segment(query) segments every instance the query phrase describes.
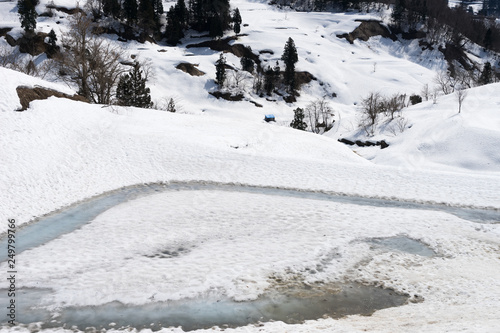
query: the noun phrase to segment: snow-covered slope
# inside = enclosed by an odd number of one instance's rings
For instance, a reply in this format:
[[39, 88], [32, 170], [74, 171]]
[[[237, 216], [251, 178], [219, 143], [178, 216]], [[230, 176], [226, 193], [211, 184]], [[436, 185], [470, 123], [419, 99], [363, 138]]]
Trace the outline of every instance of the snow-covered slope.
[[[258, 1], [235, 0], [246, 25], [238, 42], [251, 46], [255, 53], [266, 49], [274, 52], [260, 54], [263, 61], [272, 66], [280, 57], [287, 37], [294, 38], [299, 54], [298, 70], [309, 71], [318, 79], [303, 87], [297, 103], [287, 104], [279, 97], [268, 100], [246, 92], [246, 98], [262, 104], [262, 109], [246, 101], [230, 102], [213, 98], [216, 51], [129, 42], [125, 54], [151, 60], [156, 76], [149, 84], [156, 102], [173, 97], [181, 111], [174, 114], [163, 111], [87, 104], [56, 98], [32, 102], [28, 111], [14, 112], [20, 106], [15, 87], [38, 85], [70, 93], [72, 89], [0, 68], [0, 209], [3, 220], [14, 217], [20, 225], [81, 200], [125, 186], [154, 182], [189, 181], [240, 184], [318, 191], [404, 201], [442, 203], [455, 206], [500, 208], [500, 119], [496, 84], [470, 90], [459, 115], [455, 97], [450, 95], [403, 110], [403, 116], [409, 121], [402, 134], [382, 130], [375, 139], [386, 139], [391, 146], [383, 150], [374, 147], [350, 148], [336, 141], [339, 137], [360, 135], [357, 126], [360, 99], [373, 90], [389, 96], [394, 93], [418, 93], [424, 84], [431, 83], [437, 69], [444, 63], [436, 54], [421, 54], [414, 44], [402, 46], [382, 38], [351, 44], [335, 35], [352, 31], [358, 24], [355, 19], [372, 17], [364, 14], [301, 13], [281, 11]], [[494, 332], [499, 325], [498, 224], [480, 225], [440, 212], [364, 207], [261, 195], [238, 194], [212, 191], [193, 199], [192, 193], [166, 193], [140, 199], [112, 208], [82, 229], [21, 255], [24, 265], [20, 287], [46, 287], [55, 290], [47, 305], [100, 304], [117, 299], [140, 304], [161, 288], [158, 299], [167, 300], [199, 295], [216, 288], [237, 299], [254, 298], [267, 287], [269, 274], [291, 270], [297, 272], [314, 265], [335, 249], [340, 257], [331, 261], [325, 272], [309, 279], [328, 280], [345, 279], [379, 284], [424, 297], [425, 302], [381, 311], [370, 317], [353, 316], [339, 320], [327, 319], [296, 325], [269, 322], [263, 327], [242, 327], [233, 331], [304, 332], [324, 331], [433, 332], [447, 331]], [[334, 107], [336, 124], [333, 130], [322, 136], [287, 128], [296, 107], [305, 107], [310, 101], [324, 97]], [[441, 255], [427, 260], [402, 253], [373, 253], [361, 240], [372, 237], [390, 237], [403, 234], [425, 242]], [[191, 242], [204, 250], [177, 262], [146, 260], [144, 254], [161, 249], [165, 242]], [[40, 30], [66, 31], [66, 15], [58, 12], [59, 25], [51, 18], [41, 18]], [[184, 60], [198, 65], [207, 75], [194, 78], [174, 67]], [[1, 2], [0, 13], [4, 27], [14, 25], [14, 3]], [[263, 116], [268, 113], [276, 114], [277, 123], [264, 123]], [[228, 63], [239, 68], [239, 58], [227, 53]], [[136, 274], [137, 267], [149, 267], [148, 274]], [[93, 236], [116, 233], [115, 239]], [[204, 39], [186, 38], [183, 45]], [[55, 4], [71, 6], [71, 0], [60, 1]], [[0, 224], [0, 232], [6, 232], [7, 224]], [[145, 289], [134, 289], [141, 282]]]

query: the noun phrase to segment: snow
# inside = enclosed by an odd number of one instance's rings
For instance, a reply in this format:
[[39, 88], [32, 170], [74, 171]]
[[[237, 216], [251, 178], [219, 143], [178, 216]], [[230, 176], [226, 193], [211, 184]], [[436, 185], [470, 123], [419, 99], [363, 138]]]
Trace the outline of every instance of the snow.
[[[56, 98], [32, 102], [27, 112], [15, 112], [20, 106], [15, 89], [19, 86], [42, 86], [73, 94], [73, 89], [0, 68], [0, 209], [3, 219], [14, 218], [20, 226], [63, 207], [124, 186], [157, 182], [190, 181], [286, 188], [365, 197], [500, 210], [500, 124], [498, 83], [469, 90], [460, 115], [454, 94], [406, 108], [402, 114], [408, 122], [403, 133], [392, 134], [381, 124], [375, 140], [386, 139], [391, 146], [381, 151], [378, 147], [350, 148], [336, 141], [340, 137], [365, 138], [357, 128], [360, 100], [370, 92], [418, 94], [424, 84], [429, 84], [444, 62], [437, 52], [421, 51], [415, 43], [394, 42], [380, 37], [351, 44], [335, 35], [352, 31], [359, 23], [354, 21], [371, 15], [285, 12], [259, 2], [236, 0], [232, 5], [239, 8], [243, 19], [242, 36], [236, 42], [251, 46], [253, 51], [271, 50], [275, 53], [260, 55], [271, 66], [279, 59], [288, 36], [294, 39], [299, 55], [297, 69], [311, 72], [318, 80], [304, 86], [296, 104], [273, 102], [246, 92], [245, 98], [264, 105], [260, 109], [249, 103], [218, 100], [207, 93], [214, 90], [215, 62], [220, 54], [204, 49], [127, 43], [124, 59], [133, 54], [151, 62], [156, 76], [150, 83], [153, 99], [157, 102], [174, 98], [180, 111], [176, 113], [125, 107], [92, 105]], [[78, 230], [20, 255], [18, 287], [52, 288], [54, 292], [42, 300], [50, 308], [74, 305], [97, 305], [116, 300], [144, 305], [154, 293], [156, 301], [199, 297], [213, 292], [239, 300], [256, 299], [270, 284], [269, 277], [274, 274], [290, 280], [300, 275], [307, 281], [354, 281], [377, 284], [423, 298], [424, 302], [378, 311], [369, 317], [351, 316], [337, 320], [321, 319], [294, 326], [276, 322], [225, 330], [229, 332], [313, 332], [326, 331], [421, 332], [465, 331], [495, 332], [500, 323], [499, 224], [479, 225], [442, 212], [384, 207], [371, 207], [265, 194], [214, 190], [172, 191], [140, 198], [115, 206]], [[325, 96], [335, 110], [335, 129], [322, 136], [287, 128], [293, 116], [293, 109]], [[424, 242], [439, 255], [429, 258], [393, 251], [373, 251], [365, 239], [403, 235]], [[13, 2], [0, 4], [0, 25], [19, 28]], [[194, 78], [174, 67], [183, 60], [198, 65], [207, 75]], [[182, 247], [188, 250], [177, 258], [149, 258], [157, 252]], [[42, 29], [66, 31], [66, 15], [61, 14], [61, 25], [46, 17]], [[226, 54], [229, 64], [239, 67], [239, 58]], [[265, 123], [264, 114], [275, 114], [277, 123]], [[55, 4], [70, 7], [75, 1], [66, 0]], [[204, 40], [185, 38], [184, 45]], [[5, 232], [8, 226], [1, 223], [0, 232]], [[21, 333], [29, 328], [15, 327]], [[45, 329], [60, 333], [64, 329]]]

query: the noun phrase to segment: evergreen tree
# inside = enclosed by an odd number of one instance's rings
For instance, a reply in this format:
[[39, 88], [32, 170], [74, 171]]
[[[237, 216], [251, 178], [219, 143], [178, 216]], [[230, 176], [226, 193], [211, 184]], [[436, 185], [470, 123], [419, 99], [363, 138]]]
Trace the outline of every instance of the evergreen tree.
[[177, 45], [182, 38], [184, 37], [183, 26], [179, 19], [179, 16], [177, 15], [176, 6], [172, 6], [167, 13], [167, 21], [165, 33], [165, 36], [168, 44], [173, 45]]
[[296, 48], [293, 40], [290, 36], [285, 45], [283, 53], [281, 59], [285, 62], [284, 83], [288, 89], [289, 93], [293, 92], [295, 88], [295, 63], [298, 62], [298, 56]]
[[39, 0], [19, 0], [17, 6], [18, 4], [18, 13], [20, 17], [21, 26], [25, 31], [27, 33], [32, 33], [36, 29], [37, 19], [38, 15], [35, 7], [39, 4]]
[[292, 122], [290, 123], [290, 127], [300, 130], [306, 130], [307, 126], [307, 125], [304, 121], [304, 116], [305, 118], [304, 111], [304, 110], [300, 108], [296, 108], [294, 111], [294, 118]]
[[170, 99], [167, 106], [167, 111], [170, 112], [174, 113], [176, 112], [176, 108], [175, 103], [173, 99], [174, 98], [170, 98]]
[[492, 32], [491, 28], [488, 28], [488, 29], [483, 40], [483, 44], [485, 49], [490, 49], [492, 45]]
[[59, 48], [56, 43], [57, 41], [57, 36], [53, 29], [52, 29], [47, 36], [48, 38], [48, 46], [46, 52], [48, 57], [50, 58], [57, 52]]
[[148, 31], [153, 30], [159, 25], [159, 21], [156, 18], [153, 6], [153, 0], [139, 0], [138, 12], [139, 24], [144, 30]]
[[238, 8], [237, 7], [234, 11], [232, 21], [233, 19], [233, 31], [236, 33], [234, 34], [239, 34], [241, 30], [241, 27], [242, 19]]
[[243, 70], [249, 72], [249, 73], [253, 73], [254, 69], [254, 61], [251, 59], [245, 56], [243, 56], [240, 61], [240, 63], [242, 67]]
[[180, 40], [184, 37], [184, 29], [188, 28], [189, 13], [186, 7], [184, 0], [178, 0], [176, 5], [172, 6], [167, 13], [167, 23], [165, 32], [165, 36], [168, 44], [174, 45], [178, 44]]
[[150, 89], [146, 87], [146, 79], [142, 77], [142, 71], [139, 64], [136, 64], [132, 70], [127, 74], [121, 75], [118, 85], [116, 95], [119, 105], [128, 106], [132, 106], [144, 108], [151, 108], [152, 106], [151, 98], [150, 93]]
[[393, 9], [391, 16], [391, 19], [393, 23], [396, 27], [400, 28], [402, 24], [404, 19], [405, 5], [404, 0], [396, 0]]
[[191, 18], [190, 24], [192, 28], [198, 31], [209, 31], [211, 36], [222, 36], [222, 32], [230, 27], [231, 20], [229, 0], [189, 0], [189, 7]]
[[480, 76], [478, 80], [479, 85], [485, 85], [493, 82], [493, 74], [492, 67], [490, 62], [486, 62], [484, 66]]
[[184, 0], [178, 0], [175, 6], [176, 14], [180, 23], [181, 23], [183, 29], [184, 29], [188, 28], [189, 20], [189, 12], [187, 8]]
[[209, 18], [209, 23], [210, 21], [209, 28], [209, 35], [211, 38], [215, 38], [222, 37], [223, 35], [224, 30], [220, 16], [217, 14], [213, 15], [215, 16]]
[[132, 24], [136, 22], [138, 17], [138, 10], [137, 1], [135, 0], [124, 0], [123, 5], [124, 16], [127, 21], [128, 24]]
[[112, 15], [115, 19], [120, 17], [120, 12], [121, 8], [120, 4], [118, 0], [103, 0], [103, 11], [104, 15], [108, 16]]
[[264, 89], [269, 96], [272, 94], [276, 87], [279, 83], [280, 73], [280, 68], [277, 61], [275, 68], [268, 67], [264, 72]]
[[51, 48], [55, 49], [57, 46], [56, 44], [57, 40], [57, 36], [54, 30], [52, 28], [51, 30], [47, 35], [48, 39], [48, 43]]
[[222, 88], [224, 84], [226, 77], [225, 67], [226, 65], [226, 60], [223, 54], [224, 53], [221, 53], [219, 58], [216, 62], [216, 78], [215, 82], [218, 84], [219, 88]]
[[164, 12], [163, 3], [162, 5], [162, 0], [153, 0], [152, 3], [153, 10], [155, 17], [155, 19], [158, 23], [160, 17]]

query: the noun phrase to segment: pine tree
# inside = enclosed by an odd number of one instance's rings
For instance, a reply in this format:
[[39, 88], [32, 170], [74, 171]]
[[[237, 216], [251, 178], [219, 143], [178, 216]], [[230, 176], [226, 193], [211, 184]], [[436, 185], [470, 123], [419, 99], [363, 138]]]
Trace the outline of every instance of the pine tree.
[[153, 0], [139, 0], [138, 12], [139, 24], [142, 28], [148, 32], [151, 30], [155, 29], [155, 27], [159, 25], [159, 21], [157, 21], [154, 10], [153, 5]]
[[224, 30], [220, 16], [221, 15], [215, 14], [214, 16], [209, 18], [209, 36], [213, 38], [223, 37]]
[[57, 36], [54, 30], [52, 28], [51, 30], [47, 35], [48, 39], [48, 43], [51, 48], [55, 49], [57, 46], [56, 44], [57, 40]]
[[275, 68], [268, 67], [264, 72], [264, 89], [269, 96], [272, 95], [272, 94], [279, 82], [280, 74], [280, 68], [277, 61]]
[[127, 21], [128, 24], [132, 24], [135, 23], [138, 17], [138, 10], [137, 1], [135, 0], [124, 0], [123, 5], [124, 16]]
[[173, 99], [174, 98], [170, 98], [170, 99], [167, 106], [167, 111], [170, 112], [174, 113], [176, 112], [176, 108], [175, 103]]
[[218, 84], [219, 88], [222, 88], [224, 84], [226, 77], [225, 67], [226, 65], [226, 60], [223, 54], [224, 53], [221, 53], [219, 58], [216, 62], [216, 78], [215, 82]]
[[405, 4], [404, 0], [396, 0], [393, 9], [391, 16], [391, 19], [393, 23], [396, 27], [400, 28], [404, 19], [405, 5]]
[[159, 21], [160, 16], [164, 13], [164, 9], [163, 7], [162, 0], [153, 0], [152, 3], [153, 11], [155, 16], [155, 20], [158, 21]]
[[103, 11], [104, 15], [109, 16], [111, 15], [115, 18], [119, 18], [120, 14], [121, 7], [119, 1], [117, 0], [103, 0]]
[[478, 84], [481, 85], [485, 85], [493, 82], [493, 74], [492, 67], [490, 62], [486, 62], [484, 66], [480, 76], [478, 80]]
[[175, 6], [172, 6], [167, 13], [167, 22], [165, 32], [165, 36], [168, 44], [173, 45], [177, 45], [184, 36], [183, 28], [178, 16], [176, 15], [177, 13]]
[[59, 48], [56, 43], [57, 41], [57, 36], [54, 30], [52, 29], [47, 36], [48, 38], [48, 46], [46, 52], [48, 57], [50, 58], [57, 52]]
[[241, 27], [242, 19], [238, 8], [237, 7], [234, 11], [232, 21], [233, 19], [233, 31], [236, 33], [234, 34], [239, 34], [241, 30]]
[[20, 17], [21, 26], [25, 31], [27, 33], [32, 33], [36, 29], [37, 19], [38, 15], [35, 8], [38, 4], [40, 0], [19, 0], [17, 6], [18, 4], [18, 13]]
[[300, 108], [296, 108], [294, 111], [294, 118], [292, 122], [290, 123], [290, 127], [300, 130], [306, 130], [307, 126], [307, 125], [304, 121], [304, 116], [305, 118], [304, 111], [304, 110]]
[[144, 108], [151, 108], [152, 106], [151, 98], [150, 93], [150, 89], [146, 87], [146, 79], [142, 77], [142, 71], [139, 64], [136, 64], [133, 69], [127, 74], [121, 76], [118, 85], [116, 95], [119, 105], [128, 106], [132, 106]]
[[168, 44], [173, 45], [177, 45], [184, 36], [184, 31], [188, 26], [189, 13], [186, 7], [184, 0], [178, 0], [176, 5], [172, 6], [167, 13], [167, 23], [165, 31], [165, 35]]
[[243, 56], [240, 61], [240, 63], [242, 67], [243, 70], [249, 72], [249, 73], [253, 73], [254, 69], [254, 61], [251, 59], [245, 56]]
[[298, 62], [298, 56], [296, 48], [293, 39], [290, 37], [286, 43], [284, 49], [281, 59], [285, 62], [284, 83], [288, 89], [289, 93], [293, 93], [295, 89], [295, 63]]

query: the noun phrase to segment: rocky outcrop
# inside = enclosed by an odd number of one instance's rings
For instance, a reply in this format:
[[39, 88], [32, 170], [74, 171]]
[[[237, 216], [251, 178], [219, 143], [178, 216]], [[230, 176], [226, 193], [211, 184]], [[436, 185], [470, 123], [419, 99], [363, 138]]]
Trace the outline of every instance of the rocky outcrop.
[[176, 68], [182, 71], [191, 75], [192, 76], [201, 76], [205, 75], [205, 72], [201, 71], [195, 67], [199, 66], [198, 65], [185, 62], [184, 62], [177, 65]]
[[366, 41], [371, 37], [376, 36], [380, 36], [389, 38], [394, 41], [398, 39], [386, 26], [382, 25], [381, 21], [375, 20], [356, 20], [362, 23], [354, 30], [350, 33], [343, 34], [341, 35], [337, 35], [338, 38], [346, 38], [349, 42], [349, 43], [353, 44], [354, 40], [358, 39]]
[[63, 98], [65, 98], [77, 101], [88, 102], [84, 97], [77, 95], [70, 95], [54, 90], [46, 88], [40, 87], [30, 87], [20, 86], [16, 88], [16, 89], [22, 108], [17, 111], [22, 111], [26, 110], [29, 106], [30, 102], [37, 100], [41, 100], [46, 99], [53, 96]]

